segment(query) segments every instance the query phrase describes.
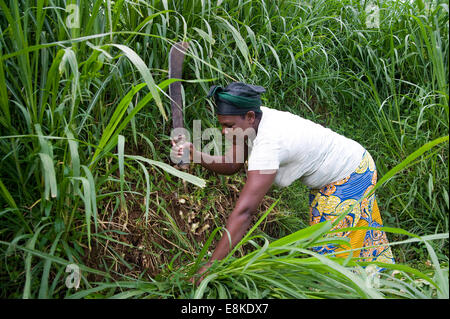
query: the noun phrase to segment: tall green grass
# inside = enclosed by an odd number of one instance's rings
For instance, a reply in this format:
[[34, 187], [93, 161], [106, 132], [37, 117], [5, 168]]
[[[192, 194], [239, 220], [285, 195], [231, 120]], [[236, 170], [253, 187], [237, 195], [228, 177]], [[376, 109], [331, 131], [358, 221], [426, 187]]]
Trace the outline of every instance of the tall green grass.
[[[448, 278], [448, 239], [448, 212], [448, 141], [438, 139], [448, 134], [448, 1], [433, 1], [428, 8], [421, 2], [380, 1], [380, 28], [373, 29], [366, 26], [365, 2], [345, 0], [319, 1], [124, 1], [0, 0], [0, 254], [2, 259], [1, 282], [3, 297], [47, 298], [52, 297], [243, 297], [374, 298], [396, 296], [407, 298], [448, 297], [443, 278]], [[185, 191], [183, 180], [196, 186], [192, 195], [204, 200], [217, 218], [214, 196], [225, 193], [226, 179], [209, 175], [196, 166], [190, 173], [180, 172], [169, 166], [170, 105], [166, 90], [168, 84], [168, 53], [172, 44], [181, 40], [191, 41], [184, 72], [185, 120], [187, 127], [196, 119], [202, 119], [203, 127], [217, 125], [212, 106], [204, 99], [211, 79], [220, 84], [239, 80], [264, 86], [268, 90], [263, 98], [266, 105], [310, 118], [358, 141], [373, 153], [381, 177], [386, 176], [390, 180], [377, 191], [384, 223], [397, 229], [388, 235], [392, 242], [403, 241], [403, 245], [393, 245], [402, 281], [382, 275], [380, 287], [365, 287], [367, 272], [353, 273], [341, 261], [315, 255], [309, 251], [310, 228], [283, 239], [286, 246], [277, 256], [268, 254], [278, 245], [262, 233], [247, 243], [256, 245], [255, 252], [219, 265], [197, 290], [183, 279], [198, 267], [209, 246], [191, 240], [177, 225], [168, 202], [159, 195]], [[114, 241], [132, 250], [140, 249], [117, 239], [124, 232], [132, 206], [140, 206], [146, 232], [155, 219], [165, 238], [177, 247], [166, 263], [160, 248], [154, 243], [147, 248], [161, 264], [161, 275], [155, 279], [142, 272], [131, 277], [117, 269], [132, 271], [137, 267], [107, 244]], [[79, 264], [83, 274], [82, 291], [74, 292], [64, 286], [65, 266], [71, 263]], [[434, 278], [402, 263], [413, 260], [421, 261], [432, 260]], [[96, 247], [102, 247], [101, 264], [91, 267], [83, 264], [83, 259]], [[72, 28], [67, 22], [69, 5], [78, 5], [80, 28]], [[124, 216], [123, 225], [112, 230], [104, 228], [105, 223], [113, 223], [118, 216]], [[405, 241], [399, 228], [422, 237]], [[410, 157], [421, 149], [422, 157]], [[88, 274], [100, 282], [89, 282]], [[210, 188], [203, 189], [207, 177]], [[431, 148], [433, 141], [443, 142]]]

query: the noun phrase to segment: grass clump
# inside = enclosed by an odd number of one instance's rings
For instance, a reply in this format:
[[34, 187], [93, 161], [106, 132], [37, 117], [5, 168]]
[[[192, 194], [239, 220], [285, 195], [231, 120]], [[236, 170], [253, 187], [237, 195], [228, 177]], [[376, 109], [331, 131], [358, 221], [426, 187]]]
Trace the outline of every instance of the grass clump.
[[[6, 298], [101, 298], [179, 298], [207, 297], [218, 298], [448, 298], [448, 170], [449, 164], [448, 141], [448, 1], [379, 1], [379, 28], [367, 27], [367, 2], [346, 0], [289, 2], [195, 1], [112, 1], [0, 0], [0, 217], [1, 297]], [[168, 54], [172, 44], [181, 40], [190, 41], [184, 71], [185, 123], [189, 129], [194, 119], [202, 119], [202, 127], [217, 126], [213, 109], [204, 98], [211, 81], [218, 85], [237, 80], [265, 86], [264, 104], [309, 118], [363, 144], [374, 156], [382, 186], [377, 190], [381, 213], [398, 263], [377, 279], [365, 271], [353, 271], [364, 264], [314, 255], [308, 248], [327, 233], [326, 225], [308, 228], [307, 189], [297, 182], [288, 189], [272, 189], [259, 209], [271, 213], [264, 218], [254, 217], [258, 225], [235, 253], [211, 270], [211, 275], [197, 289], [185, 280], [210, 252], [246, 178], [244, 171], [232, 177], [218, 176], [191, 166], [189, 173], [176, 171], [169, 164], [170, 102], [167, 96]], [[67, 289], [65, 268], [71, 263], [81, 267], [81, 290]]]

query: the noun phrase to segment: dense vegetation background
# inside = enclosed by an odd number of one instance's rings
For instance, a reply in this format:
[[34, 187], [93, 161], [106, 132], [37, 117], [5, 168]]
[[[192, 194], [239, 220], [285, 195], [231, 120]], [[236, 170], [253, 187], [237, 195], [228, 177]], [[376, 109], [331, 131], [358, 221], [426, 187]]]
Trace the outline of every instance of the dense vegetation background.
[[[150, 1], [0, 0], [0, 285], [2, 298], [45, 298], [162, 297], [373, 298], [392, 297], [415, 298], [448, 298], [449, 155], [448, 150], [448, 70], [449, 46], [448, 1], [267, 1]], [[309, 118], [363, 144], [375, 158], [379, 177], [378, 200], [397, 263], [377, 278], [352, 261], [318, 256], [306, 248], [319, 241], [329, 241], [330, 224], [308, 227], [308, 190], [298, 182], [285, 189], [273, 188], [261, 205], [261, 214], [255, 217], [255, 226], [233, 255], [216, 266], [198, 288], [187, 282], [212, 248], [245, 180], [245, 171], [230, 177], [214, 175], [194, 165], [188, 172], [179, 172], [169, 165], [171, 119], [168, 92], [168, 53], [173, 43], [183, 40], [191, 42], [184, 66], [185, 125], [191, 129], [193, 119], [201, 119], [203, 128], [217, 126], [213, 108], [205, 98], [211, 83], [224, 85], [234, 80], [265, 86], [264, 105]], [[66, 266], [74, 265], [81, 270], [80, 289], [71, 288]]]

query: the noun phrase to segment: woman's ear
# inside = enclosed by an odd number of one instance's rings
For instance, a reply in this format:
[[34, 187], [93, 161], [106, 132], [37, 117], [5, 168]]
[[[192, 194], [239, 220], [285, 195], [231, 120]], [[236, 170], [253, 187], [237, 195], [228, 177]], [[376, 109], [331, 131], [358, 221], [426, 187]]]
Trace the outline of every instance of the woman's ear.
[[252, 125], [256, 118], [256, 115], [254, 111], [248, 111], [246, 114], [246, 120]]

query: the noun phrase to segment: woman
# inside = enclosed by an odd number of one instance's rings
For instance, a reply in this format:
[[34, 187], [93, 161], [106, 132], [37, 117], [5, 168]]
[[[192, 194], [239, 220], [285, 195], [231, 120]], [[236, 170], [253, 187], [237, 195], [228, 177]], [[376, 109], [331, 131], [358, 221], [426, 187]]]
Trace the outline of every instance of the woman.
[[[216, 86], [211, 87], [208, 97], [213, 99], [222, 129], [222, 134], [242, 137], [242, 132], [254, 132], [253, 137], [246, 139], [244, 144], [236, 142], [236, 137], [228, 154], [224, 156], [213, 156], [197, 151], [191, 143], [173, 144], [175, 152], [181, 157], [184, 148], [189, 148], [191, 158], [201, 158], [201, 166], [221, 174], [233, 174], [244, 166], [244, 161], [238, 161], [239, 156], [248, 159], [247, 179], [236, 204], [227, 221], [226, 228], [231, 238], [231, 245], [227, 234], [223, 235], [211, 257], [210, 262], [199, 271], [204, 272], [212, 261], [224, 258], [245, 234], [251, 223], [252, 218], [263, 198], [273, 183], [283, 187], [289, 186], [293, 181], [299, 179], [310, 188], [310, 225], [336, 219], [341, 213], [353, 207], [334, 229], [363, 226], [381, 228], [382, 222], [374, 194], [358, 203], [376, 185], [377, 177], [375, 164], [369, 153], [358, 143], [334, 132], [329, 129], [293, 114], [261, 106], [260, 95], [265, 92], [264, 88], [239, 82], [234, 82], [224, 88]], [[363, 248], [354, 252], [353, 256], [366, 261], [395, 262], [384, 231], [380, 230], [357, 230], [339, 232], [335, 235], [349, 238], [352, 248]], [[327, 245], [313, 248], [320, 253], [330, 253], [340, 256], [339, 252], [342, 248], [335, 245]]]

